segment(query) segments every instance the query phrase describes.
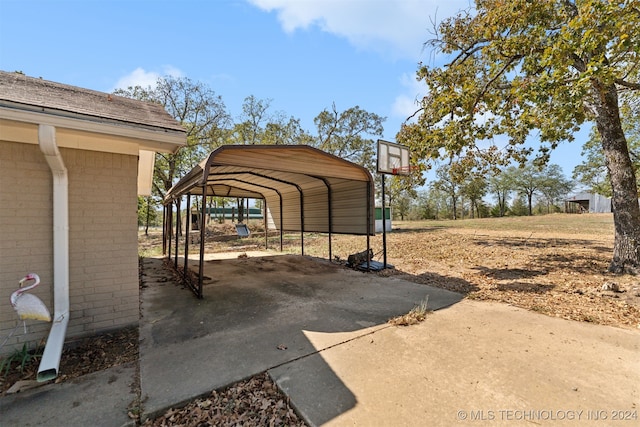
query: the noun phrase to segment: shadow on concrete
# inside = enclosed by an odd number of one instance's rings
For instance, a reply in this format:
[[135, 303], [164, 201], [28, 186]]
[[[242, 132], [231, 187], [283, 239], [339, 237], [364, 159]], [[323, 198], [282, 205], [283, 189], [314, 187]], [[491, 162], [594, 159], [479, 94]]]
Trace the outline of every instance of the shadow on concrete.
[[414, 274], [395, 268], [396, 269], [384, 270], [379, 273], [378, 274], [384, 277], [392, 277], [431, 287], [464, 295], [480, 290], [478, 286], [462, 278], [440, 274], [433, 272], [426, 272], [419, 274]]
[[[204, 287], [204, 299], [197, 300], [190, 291], [170, 281], [155, 280], [163, 274], [162, 260], [144, 259], [145, 273], [149, 272], [141, 293], [140, 358], [141, 386], [146, 415], [153, 416], [167, 409], [254, 375], [266, 371], [287, 394], [298, 411], [312, 425], [319, 425], [354, 407], [357, 402], [355, 397], [324, 361], [321, 354], [322, 350], [369, 334], [378, 329], [388, 327], [389, 319], [406, 313], [427, 298], [432, 311], [459, 302], [463, 295], [403, 280], [349, 270], [325, 260], [291, 255], [255, 258], [240, 258], [205, 262], [205, 275], [209, 278]], [[323, 337], [313, 343], [306, 337], [310, 332]], [[196, 261], [189, 268], [198, 268]]]

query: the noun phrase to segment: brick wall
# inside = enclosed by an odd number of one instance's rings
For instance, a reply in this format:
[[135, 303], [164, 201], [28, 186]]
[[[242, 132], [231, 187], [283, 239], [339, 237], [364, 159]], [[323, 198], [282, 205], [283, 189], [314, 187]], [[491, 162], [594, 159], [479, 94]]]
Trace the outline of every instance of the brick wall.
[[[137, 201], [136, 194], [137, 156], [68, 149], [60, 149], [69, 176], [70, 321], [67, 332], [67, 338], [81, 337], [138, 323], [139, 306], [137, 252]], [[28, 272], [38, 273], [44, 283], [33, 292], [53, 311], [52, 198], [52, 180], [49, 168], [37, 145], [0, 141], [0, 341], [13, 331], [18, 317], [9, 304], [9, 296], [17, 287], [17, 281]], [[46, 339], [50, 325], [43, 322], [27, 321], [28, 331], [26, 336], [21, 325], [0, 352], [7, 353], [27, 342], [33, 345], [39, 340]]]

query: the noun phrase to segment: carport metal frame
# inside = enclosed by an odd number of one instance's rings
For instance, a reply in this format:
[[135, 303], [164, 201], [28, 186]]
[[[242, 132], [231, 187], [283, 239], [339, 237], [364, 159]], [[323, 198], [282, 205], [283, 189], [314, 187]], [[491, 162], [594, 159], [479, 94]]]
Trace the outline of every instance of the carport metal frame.
[[[370, 249], [370, 236], [376, 234], [373, 219], [374, 187], [373, 178], [366, 168], [308, 146], [297, 145], [253, 146], [237, 146], [229, 145], [218, 148], [170, 189], [164, 199], [163, 218], [163, 253], [171, 259], [173, 203], [177, 208], [175, 235], [174, 267], [178, 270], [179, 236], [181, 227], [180, 208], [182, 196], [187, 195], [186, 212], [191, 212], [191, 196], [202, 196], [200, 222], [200, 257], [197, 286], [188, 279], [188, 266], [190, 215], [187, 213], [185, 236], [183, 279], [198, 298], [203, 298], [203, 285], [206, 219], [206, 196], [256, 198], [265, 202], [265, 223], [268, 223], [267, 216], [268, 201], [264, 191], [272, 191], [279, 199], [278, 212], [279, 216], [280, 250], [283, 251], [283, 236], [285, 219], [282, 186], [295, 188], [298, 194], [301, 241], [301, 251], [304, 256], [305, 208], [305, 190], [301, 185], [309, 185], [309, 179], [321, 181], [326, 189], [326, 225], [316, 222], [314, 231], [328, 233], [329, 260], [332, 259], [332, 236], [335, 232], [334, 215], [334, 200], [336, 196], [331, 180], [337, 180], [336, 184], [353, 186], [343, 190], [348, 195], [342, 195], [343, 201], [353, 202], [351, 193], [357, 192], [366, 204], [366, 220], [353, 225], [353, 230], [345, 231], [346, 224], [341, 224], [343, 231], [337, 234], [366, 234], [367, 254]], [[244, 150], [260, 165], [254, 165], [240, 157]], [[226, 194], [216, 194], [215, 186], [221, 186], [227, 189]], [[227, 153], [231, 154], [229, 158], [239, 160], [238, 164], [223, 161]], [[245, 177], [254, 177], [267, 182], [259, 183]], [[313, 186], [309, 189], [315, 195], [317, 187]], [[295, 182], [300, 176], [306, 183]], [[316, 161], [322, 165], [313, 165], [311, 161]], [[273, 175], [286, 175], [287, 179]], [[265, 237], [269, 233], [265, 226]], [[303, 161], [298, 160], [299, 156], [304, 157]], [[294, 227], [287, 231], [297, 231]], [[273, 167], [264, 167], [271, 163]]]

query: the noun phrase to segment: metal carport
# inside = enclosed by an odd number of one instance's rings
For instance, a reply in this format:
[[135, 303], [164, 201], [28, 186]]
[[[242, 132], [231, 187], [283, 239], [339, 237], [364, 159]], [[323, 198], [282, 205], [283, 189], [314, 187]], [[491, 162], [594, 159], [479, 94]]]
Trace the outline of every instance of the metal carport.
[[[279, 230], [281, 234], [285, 231], [297, 231], [301, 232], [302, 252], [304, 256], [304, 232], [329, 233], [329, 256], [331, 260], [331, 234], [367, 235], [367, 252], [370, 246], [369, 237], [375, 234], [374, 207], [374, 184], [372, 176], [366, 168], [309, 146], [301, 145], [225, 145], [215, 150], [174, 185], [165, 196], [165, 225], [163, 235], [164, 242], [171, 238], [172, 207], [175, 203], [179, 213], [181, 197], [187, 195], [187, 211], [190, 211], [190, 196], [214, 196], [264, 199], [269, 228]], [[206, 205], [203, 199], [200, 229], [200, 268], [197, 288], [191, 287], [198, 297], [202, 299]], [[185, 241], [185, 275], [187, 271], [188, 237]], [[176, 232], [175, 261], [177, 268], [178, 241]], [[185, 229], [189, 230], [189, 214]], [[180, 224], [176, 220], [176, 231]]]

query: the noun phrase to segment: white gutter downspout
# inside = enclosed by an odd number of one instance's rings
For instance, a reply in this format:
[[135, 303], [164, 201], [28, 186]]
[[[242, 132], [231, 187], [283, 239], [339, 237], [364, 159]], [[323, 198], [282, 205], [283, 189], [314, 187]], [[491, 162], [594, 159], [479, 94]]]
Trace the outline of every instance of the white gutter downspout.
[[37, 381], [41, 382], [56, 378], [57, 376], [69, 318], [69, 263], [68, 180], [67, 171], [55, 141], [56, 131], [54, 126], [40, 124], [38, 132], [39, 145], [51, 170], [53, 178], [53, 273], [54, 309], [53, 324], [48, 337], [37, 375]]

